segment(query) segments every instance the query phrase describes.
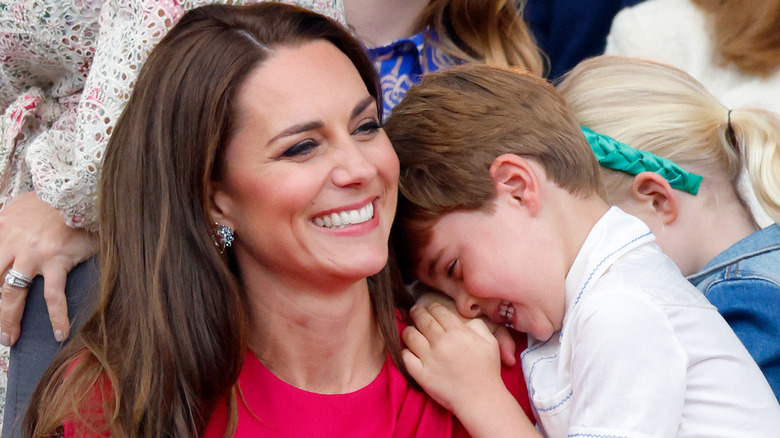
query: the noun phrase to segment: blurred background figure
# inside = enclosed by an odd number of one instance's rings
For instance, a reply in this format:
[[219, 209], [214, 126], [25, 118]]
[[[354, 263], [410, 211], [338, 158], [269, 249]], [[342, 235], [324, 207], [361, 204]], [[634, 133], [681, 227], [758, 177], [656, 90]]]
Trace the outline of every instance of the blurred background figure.
[[410, 86], [418, 82], [423, 74], [453, 65], [475, 61], [507, 66], [521, 67], [538, 75], [544, 75], [543, 60], [515, 2], [508, 0], [409, 0], [394, 2], [383, 0], [344, 0], [346, 19], [358, 38], [369, 48], [369, 55], [374, 61], [381, 78], [386, 114], [401, 100]]
[[582, 1], [560, 0], [525, 0], [523, 15], [540, 49], [546, 56], [550, 64], [546, 76], [553, 81], [568, 71], [584, 59], [602, 54], [605, 50], [606, 40], [614, 16], [622, 9], [639, 3], [644, 0], [598, 0]]
[[[606, 53], [646, 58], [672, 65], [685, 71], [696, 79], [727, 107], [734, 108], [747, 104], [780, 113], [780, 8], [780, 0], [649, 0], [624, 10], [616, 16], [607, 42]], [[752, 193], [747, 177], [742, 177], [740, 185], [760, 226], [766, 226], [774, 223], [763, 210]]]

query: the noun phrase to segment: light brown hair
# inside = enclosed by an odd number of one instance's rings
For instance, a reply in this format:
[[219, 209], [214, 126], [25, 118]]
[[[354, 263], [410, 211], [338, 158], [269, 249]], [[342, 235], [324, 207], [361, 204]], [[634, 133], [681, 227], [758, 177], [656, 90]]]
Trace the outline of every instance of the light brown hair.
[[543, 167], [549, 179], [568, 191], [585, 197], [594, 194], [603, 197], [598, 164], [567, 104], [550, 84], [544, 80], [520, 70], [475, 64], [471, 64], [428, 75], [417, 85], [412, 87], [403, 101], [395, 108], [385, 124], [385, 129], [398, 155], [401, 167], [399, 204], [393, 234], [402, 268], [408, 274], [411, 267], [417, 264], [420, 251], [429, 243], [431, 228], [439, 218], [452, 211], [490, 209], [497, 192], [488, 170], [495, 159], [502, 154], [515, 154], [535, 161]]
[[692, 0], [707, 13], [710, 26], [714, 33], [716, 48], [725, 64], [732, 63], [744, 72], [762, 77], [766, 77], [776, 72], [780, 66], [780, 0]]
[[509, 0], [431, 0], [421, 17], [419, 28], [429, 28], [435, 31], [437, 44], [444, 52], [460, 60], [468, 62], [483, 62], [500, 66], [521, 67], [539, 76], [545, 74], [545, 63], [533, 37], [522, 17], [521, 10], [516, 6], [516, 2]]
[[[264, 62], [274, 48], [321, 40], [330, 41], [350, 58], [379, 107], [378, 78], [361, 45], [342, 27], [326, 17], [296, 7], [272, 2], [243, 7], [211, 5], [189, 11], [151, 53], [140, 74], [133, 93], [107, 147], [100, 194], [99, 211], [102, 279], [99, 306], [79, 335], [55, 361], [36, 390], [25, 426], [27, 436], [51, 436], [59, 434], [64, 420], [101, 431], [110, 431], [113, 437], [201, 437], [217, 402], [228, 397], [233, 422], [224, 435], [230, 436], [235, 425], [236, 383], [247, 349], [246, 332], [249, 318], [246, 293], [238, 282], [235, 264], [216, 247], [210, 214], [209, 186], [219, 175], [221, 152], [233, 133], [238, 108], [236, 94], [250, 73]], [[393, 283], [388, 266], [368, 282], [376, 326], [397, 366], [403, 370], [394, 309]]]

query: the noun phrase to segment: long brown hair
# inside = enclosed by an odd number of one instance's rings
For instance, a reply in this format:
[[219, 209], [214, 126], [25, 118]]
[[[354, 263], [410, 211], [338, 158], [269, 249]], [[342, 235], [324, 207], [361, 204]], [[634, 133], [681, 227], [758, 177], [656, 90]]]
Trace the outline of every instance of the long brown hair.
[[716, 48], [725, 63], [732, 63], [745, 72], [762, 77], [768, 76], [776, 72], [780, 66], [780, 0], [693, 0], [699, 7], [709, 13], [710, 26], [714, 32]]
[[541, 54], [515, 2], [510, 0], [431, 0], [422, 15], [418, 28], [429, 28], [436, 32], [438, 46], [449, 55], [464, 61], [474, 61], [503, 66], [521, 67], [539, 76], [545, 74], [545, 65]]
[[[249, 320], [247, 298], [236, 277], [235, 266], [214, 244], [214, 226], [209, 219], [209, 187], [218, 172], [221, 151], [235, 128], [237, 91], [251, 71], [263, 62], [274, 47], [323, 40], [331, 42], [351, 59], [372, 96], [380, 103], [376, 74], [361, 45], [336, 22], [312, 12], [285, 4], [266, 3], [243, 7], [209, 5], [188, 12], [151, 53], [139, 76], [135, 89], [106, 149], [99, 206], [102, 279], [98, 308], [80, 333], [52, 365], [34, 394], [25, 426], [27, 435], [49, 436], [58, 434], [64, 421], [98, 431], [110, 431], [114, 437], [202, 436], [217, 402], [227, 396], [233, 413], [230, 435], [235, 426], [235, 386], [247, 349], [246, 330]], [[388, 266], [370, 281], [373, 310], [378, 329], [399, 369], [403, 369], [394, 311], [393, 288], [399, 283]]]

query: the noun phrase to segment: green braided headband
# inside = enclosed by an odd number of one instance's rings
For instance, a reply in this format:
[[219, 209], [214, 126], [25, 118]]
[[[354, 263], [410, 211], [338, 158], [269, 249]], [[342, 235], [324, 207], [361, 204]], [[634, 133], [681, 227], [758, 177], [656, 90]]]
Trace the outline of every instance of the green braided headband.
[[600, 165], [610, 169], [622, 171], [632, 175], [636, 175], [644, 171], [651, 171], [657, 173], [666, 179], [673, 188], [696, 195], [703, 177], [684, 170], [672, 161], [647, 151], [635, 149], [608, 136], [597, 133], [586, 127], [581, 126], [581, 130], [591, 147]]

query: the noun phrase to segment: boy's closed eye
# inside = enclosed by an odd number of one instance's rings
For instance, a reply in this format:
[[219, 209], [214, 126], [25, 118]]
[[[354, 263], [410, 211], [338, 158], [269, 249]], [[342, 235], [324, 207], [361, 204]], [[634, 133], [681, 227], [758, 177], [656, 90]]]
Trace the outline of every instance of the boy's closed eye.
[[455, 270], [458, 264], [458, 259], [456, 258], [451, 261], [446, 267], [446, 276], [451, 279], [453, 278], [455, 274]]

